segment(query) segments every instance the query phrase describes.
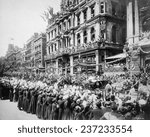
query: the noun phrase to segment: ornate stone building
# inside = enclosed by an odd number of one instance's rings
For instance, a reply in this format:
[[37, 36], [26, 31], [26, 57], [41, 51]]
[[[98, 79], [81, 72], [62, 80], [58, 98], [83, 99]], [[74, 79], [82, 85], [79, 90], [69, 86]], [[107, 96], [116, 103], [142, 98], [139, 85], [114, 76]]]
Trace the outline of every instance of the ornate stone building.
[[134, 71], [136, 71], [144, 67], [148, 64], [150, 64], [150, 1], [148, 0], [128, 0], [126, 1], [127, 11], [127, 41], [129, 45], [128, 45], [131, 50], [135, 54], [132, 54], [132, 63], [135, 67], [134, 66]]
[[61, 0], [61, 12], [55, 15], [54, 14], [50, 20], [46, 31], [47, 37], [47, 55], [45, 59], [46, 68], [49, 72], [54, 71], [57, 73], [63, 72], [64, 73], [68, 73], [72, 74], [78, 72], [78, 64], [82, 65], [81, 70], [79, 71], [87, 72], [91, 71], [99, 72], [102, 66], [106, 72], [105, 63], [105, 59], [108, 57], [122, 52], [126, 39], [126, 9], [125, 5], [124, 0]]

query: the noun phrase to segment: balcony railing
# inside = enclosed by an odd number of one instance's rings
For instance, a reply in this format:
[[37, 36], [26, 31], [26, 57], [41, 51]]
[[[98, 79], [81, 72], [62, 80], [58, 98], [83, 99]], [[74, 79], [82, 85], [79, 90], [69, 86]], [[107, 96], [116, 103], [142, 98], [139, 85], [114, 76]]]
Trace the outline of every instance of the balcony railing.
[[72, 45], [69, 47], [62, 48], [60, 49], [56, 52], [54, 52], [49, 55], [45, 56], [45, 59], [51, 59], [55, 58], [59, 56], [61, 56], [65, 54], [69, 54], [70, 55], [76, 53], [85, 51], [94, 49], [98, 48], [98, 42], [97, 41], [92, 43], [90, 42], [86, 44], [81, 44], [76, 46], [72, 46]]

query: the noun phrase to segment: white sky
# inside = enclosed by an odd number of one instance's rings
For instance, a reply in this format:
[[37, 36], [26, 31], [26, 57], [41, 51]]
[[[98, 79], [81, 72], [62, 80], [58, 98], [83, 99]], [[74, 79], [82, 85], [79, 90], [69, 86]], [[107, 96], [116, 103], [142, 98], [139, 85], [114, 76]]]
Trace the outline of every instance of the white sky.
[[[47, 24], [41, 17], [42, 13], [50, 6], [54, 8], [54, 13], [60, 10], [60, 1], [62, 0], [0, 0], [0, 56], [5, 56], [8, 46], [9, 43], [13, 43], [18, 46], [20, 47], [24, 47], [23, 46], [30, 37], [36, 32], [40, 33], [45, 31]], [[11, 38], [15, 39], [12, 42]]]

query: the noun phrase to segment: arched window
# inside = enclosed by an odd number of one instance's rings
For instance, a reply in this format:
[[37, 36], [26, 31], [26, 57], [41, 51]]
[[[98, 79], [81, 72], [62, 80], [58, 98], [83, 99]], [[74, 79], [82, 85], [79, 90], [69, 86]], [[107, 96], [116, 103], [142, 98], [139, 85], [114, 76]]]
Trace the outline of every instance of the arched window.
[[87, 33], [86, 29], [83, 33], [83, 39], [84, 43], [87, 43]]
[[83, 12], [84, 23], [85, 22], [87, 21], [87, 10], [86, 8]]
[[51, 45], [51, 50], [53, 53], [53, 45]]
[[112, 2], [112, 15], [116, 16], [117, 12], [117, 3], [116, 2]]
[[123, 28], [122, 33], [122, 41], [124, 45], [126, 41], [126, 28]]
[[91, 8], [91, 17], [92, 19], [95, 15], [95, 5], [92, 5]]
[[116, 43], [117, 35], [117, 30], [115, 24], [112, 28], [112, 42], [115, 43]]
[[80, 34], [78, 32], [77, 37], [77, 44], [80, 44], [81, 43], [80, 38]]
[[60, 46], [58, 46], [60, 50], [61, 46], [61, 41], [59, 39], [58, 44]]
[[80, 25], [80, 14], [81, 13], [77, 14], [77, 25]]
[[55, 44], [54, 43], [55, 51], [57, 51], [57, 45]]
[[143, 32], [148, 31], [150, 31], [150, 16], [148, 17], [147, 17], [143, 20], [142, 24], [142, 28]]
[[93, 26], [91, 29], [91, 41], [94, 41], [95, 39], [95, 30]]

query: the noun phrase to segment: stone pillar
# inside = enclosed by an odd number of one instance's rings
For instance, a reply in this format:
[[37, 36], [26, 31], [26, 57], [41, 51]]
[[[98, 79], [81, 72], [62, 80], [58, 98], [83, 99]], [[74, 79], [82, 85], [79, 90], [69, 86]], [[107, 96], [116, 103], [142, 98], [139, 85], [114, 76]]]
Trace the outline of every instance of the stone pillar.
[[97, 23], [95, 29], [95, 39], [98, 40], [100, 35], [100, 25], [101, 24]]
[[99, 50], [96, 50], [95, 52], [96, 64], [96, 72], [99, 71], [99, 65], [98, 65], [100, 62], [99, 58], [100, 54], [99, 56]]
[[129, 0], [127, 3], [127, 40], [129, 44], [133, 44], [133, 5], [132, 0]]
[[74, 41], [73, 33], [71, 33], [71, 34], [70, 38], [71, 36], [70, 44], [73, 45]]
[[80, 24], [84, 23], [84, 16], [83, 12], [81, 12], [80, 17]]
[[77, 26], [77, 15], [76, 14], [74, 15], [73, 26]]
[[105, 49], [104, 54], [104, 64], [106, 65], [107, 52]]
[[88, 21], [91, 17], [91, 8], [88, 7], [87, 10], [87, 19]]
[[46, 49], [47, 55], [49, 55], [49, 46], [47, 46]]
[[73, 56], [70, 56], [70, 74], [73, 75]]
[[56, 71], [55, 71], [57, 75], [59, 73], [58, 68], [58, 59], [56, 59]]
[[134, 43], [137, 43], [139, 40], [139, 13], [138, 4], [138, 0], [135, 0], [135, 36]]
[[68, 47], [68, 37], [66, 37], [66, 47]]
[[100, 1], [97, 1], [95, 5], [95, 16], [99, 14], [100, 12]]

